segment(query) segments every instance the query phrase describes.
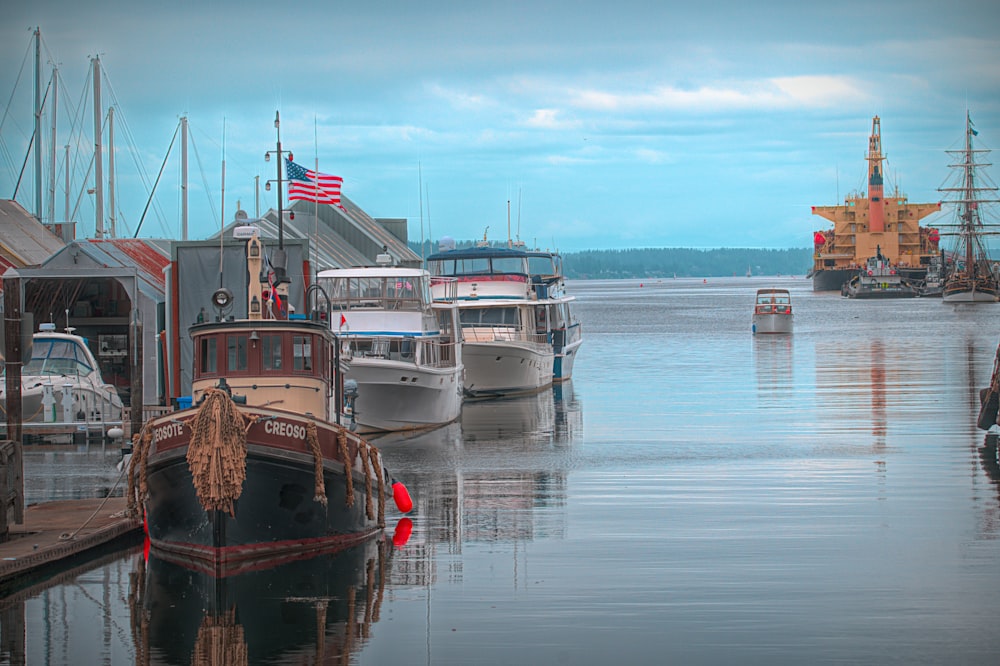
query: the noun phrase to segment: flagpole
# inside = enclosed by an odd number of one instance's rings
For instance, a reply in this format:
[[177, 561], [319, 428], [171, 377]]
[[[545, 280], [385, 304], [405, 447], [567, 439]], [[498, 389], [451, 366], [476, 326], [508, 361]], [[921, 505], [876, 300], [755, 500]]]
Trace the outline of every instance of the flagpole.
[[[314, 232], [313, 245], [316, 246], [318, 239], [318, 223], [319, 183], [318, 176], [319, 172], [318, 161], [318, 145], [317, 122], [316, 116], [314, 114], [314, 147], [315, 171], [317, 175], [316, 186], [316, 196], [314, 200]], [[314, 247], [314, 256], [313, 260], [314, 264], [318, 261], [318, 249]]]
[[421, 261], [423, 264], [424, 258], [424, 242], [423, 209], [422, 176], [421, 165], [418, 160], [418, 195], [419, 209], [421, 249]]
[[226, 172], [225, 149], [225, 117], [223, 123], [222, 159], [221, 196], [220, 235], [219, 269], [220, 287], [223, 288], [223, 247], [225, 220], [225, 176]]

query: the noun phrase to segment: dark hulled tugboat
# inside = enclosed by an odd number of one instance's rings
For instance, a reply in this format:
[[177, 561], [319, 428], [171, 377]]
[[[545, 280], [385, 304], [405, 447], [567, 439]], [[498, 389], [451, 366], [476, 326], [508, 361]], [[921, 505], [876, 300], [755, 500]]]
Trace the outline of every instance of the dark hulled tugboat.
[[247, 236], [247, 284], [237, 285], [236, 293], [247, 294], [247, 318], [227, 316], [233, 293], [222, 287], [211, 299], [218, 313], [214, 320], [196, 323], [189, 329], [193, 342], [192, 406], [151, 419], [134, 439], [129, 496], [136, 511], [143, 505], [151, 548], [158, 556], [222, 575], [228, 570], [268, 560], [277, 563], [307, 554], [332, 551], [364, 541], [386, 526], [386, 499], [393, 498], [401, 512], [413, 508], [403, 485], [393, 480], [385, 468], [380, 451], [339, 422], [341, 370], [336, 353], [337, 340], [327, 323], [312, 315], [320, 308], [309, 308], [310, 295], [319, 299], [315, 286], [306, 292], [306, 314], [289, 316], [286, 309], [287, 286], [280, 226], [279, 243], [268, 261], [274, 272], [273, 285], [260, 280], [266, 249], [254, 229], [243, 229]]

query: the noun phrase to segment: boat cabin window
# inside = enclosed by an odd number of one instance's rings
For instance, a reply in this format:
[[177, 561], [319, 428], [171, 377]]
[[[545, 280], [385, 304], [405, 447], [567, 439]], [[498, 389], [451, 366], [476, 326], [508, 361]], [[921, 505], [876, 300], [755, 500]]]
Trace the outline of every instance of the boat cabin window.
[[231, 335], [227, 336], [227, 347], [228, 351], [227, 360], [227, 369], [230, 371], [245, 371], [247, 368], [247, 337], [244, 333], [240, 335]]
[[419, 310], [431, 301], [430, 289], [426, 279], [416, 276], [375, 276], [369, 277], [335, 278], [320, 278], [318, 282], [330, 296], [331, 302], [336, 308], [347, 310], [356, 309]]
[[435, 276], [462, 276], [485, 275], [528, 275], [527, 259], [523, 256], [514, 256], [512, 257], [478, 257], [436, 260], [428, 263], [429, 272]]
[[513, 307], [492, 307], [490, 308], [473, 308], [460, 310], [460, 318], [462, 325], [466, 327], [485, 326], [519, 326], [519, 321], [517, 308]]
[[263, 371], [279, 371], [282, 369], [281, 348], [281, 335], [276, 335], [266, 334], [262, 336], [263, 366]]
[[203, 337], [200, 339], [199, 360], [199, 371], [201, 375], [210, 374], [215, 374], [218, 372], [217, 361], [217, 342], [215, 337]]
[[312, 343], [311, 336], [294, 336], [293, 345], [293, 370], [308, 371], [312, 370]]
[[34, 340], [32, 347], [32, 357], [28, 364], [22, 369], [22, 375], [82, 375], [89, 374], [93, 369], [87, 359], [83, 349], [69, 340]]
[[530, 275], [548, 276], [560, 274], [556, 264], [558, 263], [552, 255], [533, 255], [529, 257], [529, 271]]
[[[312, 375], [318, 368], [322, 369], [328, 361], [329, 354], [322, 342], [323, 338], [310, 334], [295, 335], [264, 332], [252, 338], [247, 334], [230, 332], [200, 337], [197, 342], [198, 357], [195, 378], [222, 375], [229, 377], [293, 373]], [[290, 369], [285, 360], [290, 358], [292, 362]], [[225, 347], [224, 355], [219, 348], [223, 343]]]

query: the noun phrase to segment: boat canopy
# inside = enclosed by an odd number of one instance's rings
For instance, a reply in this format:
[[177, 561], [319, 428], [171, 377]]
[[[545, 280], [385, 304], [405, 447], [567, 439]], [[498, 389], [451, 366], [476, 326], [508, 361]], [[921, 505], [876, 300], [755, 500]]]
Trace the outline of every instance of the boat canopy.
[[487, 247], [475, 247], [436, 253], [427, 258], [428, 269], [433, 276], [442, 276], [519, 275], [529, 276], [528, 253], [522, 249]]

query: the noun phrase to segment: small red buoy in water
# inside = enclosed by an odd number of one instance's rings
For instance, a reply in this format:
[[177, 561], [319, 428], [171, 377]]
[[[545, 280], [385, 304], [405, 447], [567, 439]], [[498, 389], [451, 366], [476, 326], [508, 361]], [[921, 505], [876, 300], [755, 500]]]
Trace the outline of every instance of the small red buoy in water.
[[398, 510], [404, 513], [410, 512], [413, 508], [413, 504], [407, 489], [403, 483], [393, 479], [392, 482], [393, 498]]
[[392, 538], [393, 544], [397, 548], [401, 548], [406, 545], [411, 535], [413, 526], [411, 518], [403, 517], [398, 521]]

